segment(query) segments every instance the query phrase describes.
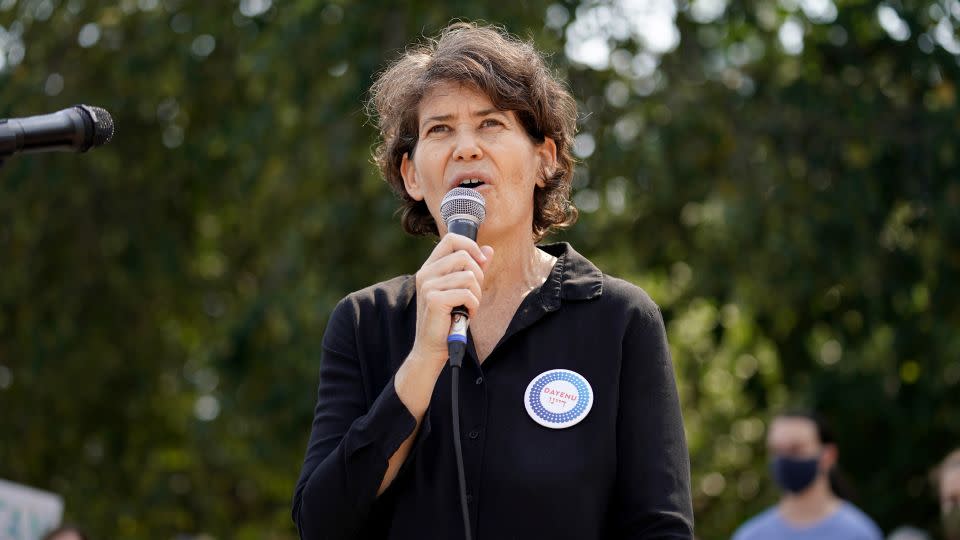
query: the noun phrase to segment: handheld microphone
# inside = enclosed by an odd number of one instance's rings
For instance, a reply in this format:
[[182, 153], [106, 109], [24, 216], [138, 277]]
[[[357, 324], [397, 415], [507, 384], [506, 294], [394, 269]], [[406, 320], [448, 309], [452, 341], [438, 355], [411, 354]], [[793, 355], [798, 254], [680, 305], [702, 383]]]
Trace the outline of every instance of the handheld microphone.
[[85, 105], [76, 106], [53, 113], [43, 115], [20, 118], [0, 119], [0, 160], [18, 153], [32, 153], [62, 151], [75, 152], [85, 152], [91, 148], [106, 144], [112, 139], [114, 132], [114, 123], [110, 114], [103, 108]]
[[[448, 192], [441, 201], [440, 214], [447, 227], [448, 233], [459, 234], [476, 241], [478, 228], [485, 218], [485, 202], [483, 196], [475, 190], [469, 188], [455, 187]], [[466, 334], [469, 322], [468, 311], [465, 306], [458, 306], [452, 310], [451, 315], [452, 320], [448, 343], [451, 365], [459, 364], [462, 360], [466, 346], [467, 338]]]
[[[459, 375], [466, 348], [469, 319], [467, 307], [460, 305], [451, 310], [451, 326], [448, 338], [448, 348], [451, 377], [451, 393], [452, 431], [457, 468], [460, 505], [464, 530], [464, 540], [471, 540], [472, 536], [467, 502], [465, 473], [463, 461], [460, 427], [459, 392], [460, 388]], [[442, 198], [440, 212], [449, 233], [463, 235], [475, 241], [479, 227], [485, 217], [485, 202], [483, 196], [475, 190], [461, 187], [454, 187]]]

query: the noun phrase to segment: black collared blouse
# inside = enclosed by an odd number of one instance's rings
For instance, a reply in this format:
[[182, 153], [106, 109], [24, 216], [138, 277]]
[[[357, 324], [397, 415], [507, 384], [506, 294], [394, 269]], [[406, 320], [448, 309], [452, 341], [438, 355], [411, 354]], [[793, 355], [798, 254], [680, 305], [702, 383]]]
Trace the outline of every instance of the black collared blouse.
[[[639, 287], [604, 274], [566, 243], [539, 247], [559, 259], [545, 283], [523, 300], [504, 335], [481, 366], [471, 344], [460, 379], [462, 444], [472, 533], [475, 540], [531, 539], [691, 539], [693, 523], [689, 483], [689, 461], [671, 360], [659, 307]], [[463, 537], [451, 422], [449, 367], [441, 373], [413, 448], [395, 480], [381, 496], [376, 496], [390, 457], [416, 427], [415, 419], [396, 395], [392, 378], [413, 346], [416, 320], [415, 279], [408, 274], [350, 294], [336, 306], [324, 335], [317, 406], [305, 459], [293, 502], [293, 518], [303, 539], [458, 539]], [[560, 367], [585, 377], [593, 391], [593, 405], [579, 423], [562, 429], [547, 428], [534, 421], [524, 405], [525, 389], [536, 376]]]

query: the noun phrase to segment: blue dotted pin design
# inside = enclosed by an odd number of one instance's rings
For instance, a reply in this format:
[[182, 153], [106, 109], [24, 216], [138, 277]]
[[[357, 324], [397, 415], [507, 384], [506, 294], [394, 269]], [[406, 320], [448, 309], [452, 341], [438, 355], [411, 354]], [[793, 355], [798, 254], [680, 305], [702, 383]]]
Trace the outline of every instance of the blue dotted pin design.
[[[559, 429], [569, 427], [578, 423], [589, 413], [593, 403], [593, 397], [592, 388], [584, 377], [574, 371], [562, 369], [554, 369], [540, 374], [532, 380], [525, 391], [524, 400], [525, 407], [531, 418], [539, 424], [548, 428]], [[577, 399], [575, 405], [567, 411], [555, 412], [547, 409], [541, 399], [543, 389], [549, 384], [557, 382], [567, 383], [575, 389]], [[568, 387], [565, 383], [562, 387]]]

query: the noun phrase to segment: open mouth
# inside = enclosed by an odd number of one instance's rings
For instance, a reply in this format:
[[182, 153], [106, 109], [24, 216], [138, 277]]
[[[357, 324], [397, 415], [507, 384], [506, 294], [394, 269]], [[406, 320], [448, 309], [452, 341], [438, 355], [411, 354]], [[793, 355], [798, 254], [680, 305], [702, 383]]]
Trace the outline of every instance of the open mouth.
[[459, 185], [459, 187], [463, 187], [473, 189], [475, 189], [484, 184], [483, 180], [475, 179], [464, 179]]

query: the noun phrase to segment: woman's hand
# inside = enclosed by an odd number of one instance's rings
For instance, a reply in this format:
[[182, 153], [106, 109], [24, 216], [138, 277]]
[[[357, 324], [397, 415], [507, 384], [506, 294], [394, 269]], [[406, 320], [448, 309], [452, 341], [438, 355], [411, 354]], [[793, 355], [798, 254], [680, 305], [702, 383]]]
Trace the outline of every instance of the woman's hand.
[[440, 241], [416, 275], [417, 299], [417, 317], [415, 341], [411, 351], [395, 375], [394, 384], [397, 396], [417, 420], [417, 427], [388, 460], [388, 466], [378, 491], [378, 496], [392, 483], [409, 452], [430, 401], [437, 379], [447, 360], [447, 340], [451, 324], [451, 312], [456, 306], [465, 305], [473, 317], [480, 304], [484, 273], [494, 253], [490, 246], [479, 247], [473, 240], [461, 235], [447, 234]]
[[447, 343], [451, 322], [451, 311], [458, 306], [465, 306], [473, 318], [480, 304], [484, 272], [493, 254], [493, 249], [488, 246], [481, 247], [471, 239], [457, 234], [447, 234], [439, 242], [416, 275], [417, 299], [417, 320], [415, 341], [410, 355], [436, 365], [439, 371], [447, 360]]
[[416, 275], [417, 299], [417, 319], [415, 340], [410, 353], [396, 374], [394, 383], [397, 395], [419, 422], [428, 407], [436, 381], [447, 360], [447, 340], [451, 324], [451, 313], [454, 307], [465, 305], [472, 317], [480, 305], [484, 273], [493, 255], [493, 249], [488, 246], [480, 247], [476, 242], [462, 235], [447, 234], [439, 242]]

